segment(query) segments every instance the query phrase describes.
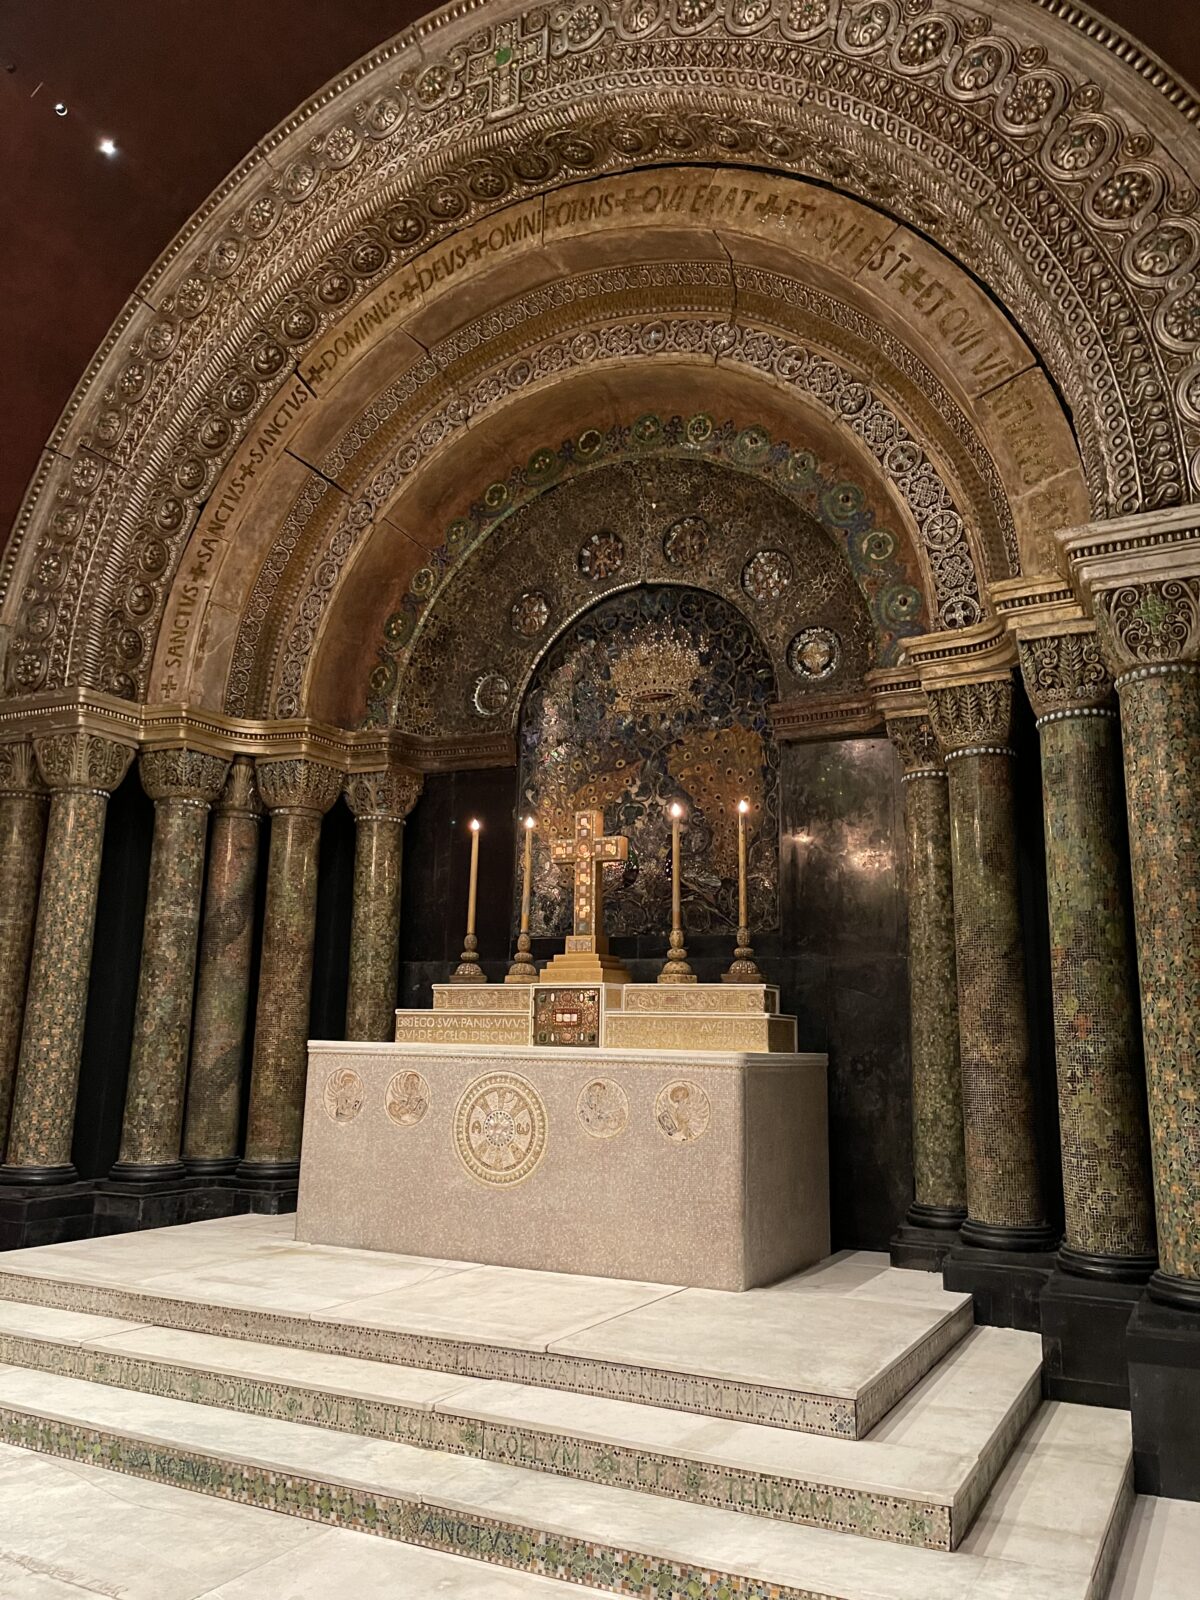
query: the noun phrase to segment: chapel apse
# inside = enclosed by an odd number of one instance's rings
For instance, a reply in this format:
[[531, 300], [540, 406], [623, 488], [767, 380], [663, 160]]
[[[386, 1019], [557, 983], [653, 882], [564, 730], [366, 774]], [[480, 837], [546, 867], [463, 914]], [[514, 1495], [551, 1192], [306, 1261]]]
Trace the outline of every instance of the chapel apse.
[[778, 759], [767, 710], [775, 695], [775, 676], [767, 653], [744, 617], [726, 600], [690, 587], [655, 585], [626, 590], [603, 601], [562, 634], [540, 664], [523, 703], [520, 725], [519, 807], [540, 821], [532, 907], [532, 933], [557, 937], [571, 932], [569, 879], [549, 855], [548, 840], [571, 835], [576, 810], [602, 808], [608, 830], [630, 838], [630, 860], [605, 870], [605, 924], [610, 935], [660, 934], [670, 924], [670, 803], [679, 799], [686, 809], [681, 886], [686, 924], [691, 934], [729, 932], [737, 927], [737, 804], [750, 801], [749, 892], [752, 924], [761, 931], [778, 926]]

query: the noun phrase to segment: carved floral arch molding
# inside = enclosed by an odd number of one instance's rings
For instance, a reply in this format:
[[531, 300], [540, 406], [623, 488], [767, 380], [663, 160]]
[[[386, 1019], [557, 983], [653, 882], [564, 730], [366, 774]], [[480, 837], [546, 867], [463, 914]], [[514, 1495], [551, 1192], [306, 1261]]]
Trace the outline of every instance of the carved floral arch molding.
[[354, 68], [268, 138], [185, 228], [128, 305], [73, 397], [40, 465], [6, 558], [3, 619], [12, 630], [6, 681], [14, 693], [78, 682], [142, 696], [170, 585], [199, 511], [247, 434], [279, 405], [280, 377], [402, 263], [502, 208], [585, 177], [639, 171], [655, 164], [717, 164], [813, 177], [914, 229], [987, 287], [1046, 366], [1069, 408], [1097, 515], [1160, 507], [1197, 497], [1200, 480], [1200, 225], [1196, 217], [1200, 154], [1196, 104], [1164, 70], [1079, 6], [1048, 0], [1007, 6], [1003, 25], [977, 4], [876, 0], [600, 0], [535, 10], [491, 0], [438, 12]]

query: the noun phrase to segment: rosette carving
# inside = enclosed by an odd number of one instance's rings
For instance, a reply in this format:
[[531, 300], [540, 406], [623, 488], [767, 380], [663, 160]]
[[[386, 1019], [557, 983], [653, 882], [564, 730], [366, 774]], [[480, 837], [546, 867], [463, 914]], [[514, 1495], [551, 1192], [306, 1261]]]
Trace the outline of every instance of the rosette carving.
[[257, 782], [262, 801], [269, 811], [290, 811], [305, 812], [318, 816], [328, 811], [336, 801], [342, 789], [343, 775], [339, 769], [321, 761], [285, 758], [261, 760], [257, 764]]
[[419, 773], [390, 769], [350, 774], [346, 782], [345, 791], [347, 802], [356, 818], [361, 821], [373, 817], [385, 817], [401, 821], [409, 814], [421, 792], [423, 779]]
[[143, 788], [152, 801], [188, 799], [211, 805], [220, 794], [229, 766], [227, 758], [184, 748], [178, 749], [147, 751], [140, 756], [140, 769]]
[[1200, 578], [1182, 577], [1124, 585], [1094, 594], [1094, 609], [1104, 651], [1113, 670], [1119, 674], [1141, 666], [1181, 663], [1193, 664], [1200, 661]]
[[102, 790], [110, 793], [120, 785], [134, 757], [134, 750], [129, 746], [89, 732], [76, 732], [35, 737], [34, 742], [38, 767], [43, 781], [51, 790]]
[[1018, 647], [1023, 679], [1032, 706], [1039, 717], [1061, 711], [1107, 707], [1112, 701], [1113, 680], [1103, 660], [1099, 640], [1094, 632], [1067, 631], [1060, 634], [1018, 640]]
[[944, 754], [980, 746], [1005, 747], [1011, 737], [1012, 719], [1012, 686], [1010, 678], [938, 686], [928, 692], [931, 720]]
[[900, 758], [905, 773], [927, 770], [940, 770], [943, 765], [941, 747], [929, 716], [920, 712], [915, 715], [888, 719], [886, 726], [888, 735]]

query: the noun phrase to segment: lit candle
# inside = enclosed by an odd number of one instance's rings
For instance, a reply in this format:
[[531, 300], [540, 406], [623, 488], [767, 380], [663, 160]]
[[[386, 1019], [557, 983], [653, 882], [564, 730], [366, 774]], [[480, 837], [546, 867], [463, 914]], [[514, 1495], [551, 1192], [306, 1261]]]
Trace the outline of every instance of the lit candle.
[[467, 922], [467, 934], [472, 937], [475, 932], [479, 838], [480, 822], [476, 819], [472, 819], [469, 824], [472, 842], [470, 866], [470, 877]]
[[680, 829], [683, 810], [679, 802], [673, 802], [670, 807], [670, 813], [672, 820], [672, 931], [682, 930], [681, 911], [680, 846]]
[[524, 820], [525, 837], [524, 841], [523, 874], [520, 932], [528, 934], [530, 923], [531, 889], [532, 834], [535, 827], [535, 817], [527, 816]]
[[747, 815], [750, 809], [749, 802], [743, 798], [738, 804], [739, 824], [738, 851], [739, 883], [739, 929], [748, 928], [747, 857]]

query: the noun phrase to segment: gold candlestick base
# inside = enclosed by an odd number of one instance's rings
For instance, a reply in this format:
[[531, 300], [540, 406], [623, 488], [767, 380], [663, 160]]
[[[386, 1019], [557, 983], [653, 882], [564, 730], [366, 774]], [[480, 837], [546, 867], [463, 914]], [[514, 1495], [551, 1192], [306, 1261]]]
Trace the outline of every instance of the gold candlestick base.
[[487, 982], [477, 958], [477, 937], [473, 934], [467, 934], [464, 940], [464, 945], [459, 965], [450, 976], [448, 982], [456, 984], [481, 984]]
[[697, 982], [697, 978], [687, 961], [687, 953], [683, 943], [683, 933], [681, 929], [672, 929], [666, 963], [657, 978], [658, 983], [680, 984]]
[[504, 981], [513, 984], [522, 983], [527, 984], [537, 982], [538, 972], [532, 960], [530, 936], [525, 932], [521, 932], [518, 937], [516, 953]]
[[750, 945], [749, 929], [741, 926], [738, 930], [734, 959], [730, 967], [722, 976], [722, 982], [730, 983], [763, 984], [763, 977], [754, 960], [753, 951]]

